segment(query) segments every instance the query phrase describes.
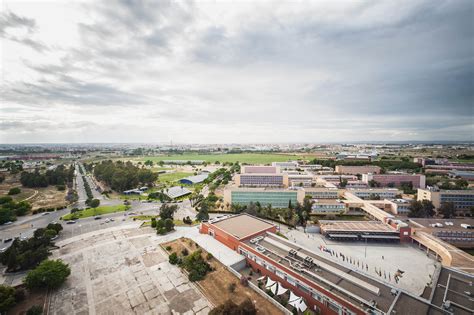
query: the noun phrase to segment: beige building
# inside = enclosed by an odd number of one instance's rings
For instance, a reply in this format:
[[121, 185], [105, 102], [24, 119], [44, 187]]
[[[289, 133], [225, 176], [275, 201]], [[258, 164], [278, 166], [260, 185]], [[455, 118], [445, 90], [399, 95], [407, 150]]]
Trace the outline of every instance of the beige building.
[[300, 188], [296, 189], [261, 188], [232, 187], [224, 189], [224, 203], [226, 206], [231, 204], [248, 205], [250, 202], [255, 203], [259, 202], [263, 206], [270, 205], [274, 208], [287, 208], [290, 202], [294, 206], [297, 202], [302, 204], [304, 200], [305, 194], [304, 190]]
[[471, 212], [471, 208], [474, 207], [474, 190], [446, 190], [424, 189], [418, 189], [417, 198], [418, 201], [426, 200], [430, 200], [433, 204], [436, 210], [440, 209], [441, 204], [449, 202], [453, 203], [455, 207], [457, 214], [460, 215], [468, 214]]
[[371, 173], [375, 174], [379, 174], [381, 170], [382, 169], [378, 166], [367, 165], [363, 166], [349, 166], [337, 165], [335, 169], [335, 172], [339, 174], [348, 174], [352, 175], [363, 174]]

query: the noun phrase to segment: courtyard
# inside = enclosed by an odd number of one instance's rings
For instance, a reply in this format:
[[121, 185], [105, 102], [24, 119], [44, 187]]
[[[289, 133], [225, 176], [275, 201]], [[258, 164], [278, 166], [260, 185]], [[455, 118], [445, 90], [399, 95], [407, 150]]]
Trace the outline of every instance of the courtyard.
[[[167, 255], [159, 245], [159, 238], [153, 230], [147, 228], [143, 229], [132, 228], [126, 229], [112, 228], [82, 235], [56, 243], [60, 248], [53, 253], [53, 258], [59, 258], [68, 263], [71, 269], [71, 275], [65, 284], [51, 295], [49, 309], [51, 314], [172, 314], [207, 314], [212, 306], [195, 285], [182, 273], [178, 267], [169, 264]], [[180, 234], [177, 230], [176, 237]]]

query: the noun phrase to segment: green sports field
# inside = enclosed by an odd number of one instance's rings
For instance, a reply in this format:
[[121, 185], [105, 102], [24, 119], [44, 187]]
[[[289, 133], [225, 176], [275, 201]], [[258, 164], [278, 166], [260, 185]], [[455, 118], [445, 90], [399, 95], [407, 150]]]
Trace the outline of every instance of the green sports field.
[[236, 162], [252, 164], [267, 164], [273, 162], [280, 162], [298, 159], [309, 159], [313, 157], [308, 156], [307, 158], [303, 155], [291, 155], [271, 153], [238, 153], [234, 154], [187, 154], [167, 155], [151, 157], [141, 158], [140, 157], [140, 161], [152, 160], [154, 162], [158, 162], [162, 160], [183, 160], [187, 161], [192, 160], [201, 160], [213, 163], [218, 160], [220, 163], [227, 162]]

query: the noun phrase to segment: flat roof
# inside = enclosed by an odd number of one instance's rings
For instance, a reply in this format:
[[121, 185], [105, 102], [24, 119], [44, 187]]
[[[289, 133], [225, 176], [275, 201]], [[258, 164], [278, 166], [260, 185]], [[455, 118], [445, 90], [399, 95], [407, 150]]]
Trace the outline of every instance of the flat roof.
[[216, 226], [227, 233], [232, 235], [236, 237], [237, 239], [241, 239], [259, 232], [262, 232], [275, 226], [261, 219], [251, 216], [247, 214], [242, 214], [234, 216], [230, 217], [220, 220], [216, 222], [208, 222], [212, 225]]
[[329, 233], [330, 232], [358, 231], [363, 232], [390, 232], [392, 233], [397, 231], [388, 225], [378, 221], [341, 221], [319, 220], [321, 229]]
[[[329, 260], [315, 253], [281, 238], [272, 233], [266, 233], [263, 239], [252, 243], [249, 239], [244, 243], [263, 254], [277, 266], [280, 265], [287, 268], [300, 275], [305, 279], [347, 301], [355, 305], [365, 304], [364, 309], [368, 308], [375, 302], [376, 308], [386, 313], [394, 302], [396, 297], [392, 293], [392, 287], [360, 273], [354, 269], [350, 269]], [[310, 267], [304, 264], [306, 256], [311, 258], [314, 264]], [[290, 253], [293, 249], [297, 253], [296, 256]]]
[[178, 186], [174, 186], [174, 187], [169, 188], [163, 192], [171, 198], [173, 199], [178, 197], [186, 195], [191, 193], [191, 191], [186, 188]]

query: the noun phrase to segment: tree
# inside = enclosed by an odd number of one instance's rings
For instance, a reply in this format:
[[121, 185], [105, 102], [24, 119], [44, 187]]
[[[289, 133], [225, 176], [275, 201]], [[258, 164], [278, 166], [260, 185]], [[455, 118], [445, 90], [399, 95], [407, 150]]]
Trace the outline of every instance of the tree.
[[163, 204], [160, 208], [160, 217], [163, 221], [164, 220], [168, 218], [173, 219], [174, 214], [178, 207], [176, 206], [178, 205], [173, 205]]
[[0, 313], [6, 313], [10, 308], [14, 306], [16, 302], [15, 297], [15, 289], [9, 286], [1, 285], [0, 286]]
[[164, 225], [167, 232], [168, 232], [174, 229], [174, 225], [173, 220], [174, 219], [168, 218], [164, 220]]
[[18, 187], [13, 187], [15, 188], [11, 188], [8, 193], [8, 195], [15, 195], [21, 193], [21, 189]]
[[39, 315], [43, 314], [43, 309], [42, 307], [38, 305], [34, 305], [27, 310], [26, 315]]
[[100, 204], [100, 200], [98, 199], [93, 199], [89, 202], [89, 206], [92, 208], [97, 208]]
[[246, 298], [243, 302], [238, 305], [231, 300], [230, 299], [210, 311], [209, 315], [253, 315], [257, 314], [257, 310], [256, 310], [255, 306], [249, 298]]
[[433, 217], [435, 214], [434, 208], [435, 210], [435, 208], [433, 204], [430, 200], [424, 200], [423, 199], [422, 204], [423, 217]]
[[196, 214], [196, 219], [199, 221], [209, 220], [209, 213], [208, 215], [209, 206], [207, 202], [202, 202], [197, 215]]
[[70, 274], [70, 269], [68, 265], [64, 263], [60, 260], [45, 260], [37, 267], [33, 270], [29, 271], [24, 281], [28, 289], [40, 289], [44, 288], [53, 289], [60, 287], [65, 281]]
[[422, 206], [421, 202], [416, 200], [413, 200], [410, 205], [409, 208], [409, 212], [408, 217], [419, 217], [421, 216]]
[[439, 211], [443, 216], [443, 218], [450, 218], [455, 217], [456, 213], [456, 211], [454, 203], [450, 202], [442, 202], [440, 206]]

